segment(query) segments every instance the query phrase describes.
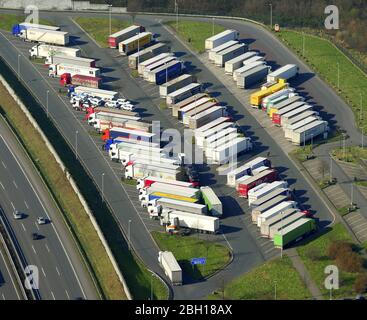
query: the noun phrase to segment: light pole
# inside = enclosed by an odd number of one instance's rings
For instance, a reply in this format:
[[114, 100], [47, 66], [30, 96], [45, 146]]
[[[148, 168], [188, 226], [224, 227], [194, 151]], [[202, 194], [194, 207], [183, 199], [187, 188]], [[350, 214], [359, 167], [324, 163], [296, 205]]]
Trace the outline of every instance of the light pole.
[[362, 121], [363, 117], [363, 96], [361, 91], [360, 93], [360, 121]]
[[18, 62], [17, 69], [18, 73], [17, 71], [18, 75], [18, 80], [20, 80], [20, 59], [21, 55], [19, 53], [18, 56], [17, 62]]
[[129, 220], [128, 223], [128, 247], [129, 251], [131, 250], [130, 243], [131, 239], [130, 241], [131, 229], [131, 220]]
[[330, 184], [332, 181], [332, 158], [330, 154]]
[[311, 152], [313, 149], [313, 134], [311, 134]]
[[274, 284], [274, 300], [277, 300], [277, 282], [275, 279]]
[[346, 157], [345, 142], [345, 133], [343, 133], [343, 158], [345, 162], [347, 160], [345, 159]]
[[137, 33], [138, 37], [138, 66], [140, 63], [140, 59], [139, 55], [140, 51], [140, 38], [139, 40], [140, 31]]
[[104, 202], [104, 177], [105, 173], [102, 173], [101, 177], [102, 179], [102, 195], [101, 193], [102, 202]]
[[351, 184], [351, 209], [353, 206], [353, 181]]
[[112, 4], [108, 5], [109, 7], [109, 33], [111, 36], [112, 32], [111, 17], [112, 5]]
[[362, 126], [361, 131], [362, 131], [361, 134], [361, 146], [363, 150], [364, 147], [364, 129]]
[[270, 27], [272, 31], [273, 27], [273, 24], [272, 19], [273, 21], [272, 14], [272, 3], [269, 3], [270, 9]]
[[49, 90], [47, 90], [46, 93], [46, 113], [48, 119], [49, 117]]
[[216, 18], [212, 17], [212, 35], [214, 35], [214, 19]]
[[338, 61], [337, 63], [337, 85], [339, 91], [340, 89], [340, 65]]
[[78, 130], [76, 130], [75, 135], [75, 154], [77, 160], [78, 158]]
[[304, 58], [305, 54], [305, 36], [303, 31], [302, 36], [302, 55]]
[[[283, 210], [281, 213], [281, 241], [283, 242], [283, 237], [282, 239], [283, 233]], [[281, 245], [281, 259], [283, 256], [283, 244], [282, 242]]]
[[168, 81], [168, 75], [167, 62], [165, 62], [166, 74], [166, 84]]
[[178, 5], [177, 0], [175, 0], [175, 4], [176, 16], [176, 32], [178, 32]]

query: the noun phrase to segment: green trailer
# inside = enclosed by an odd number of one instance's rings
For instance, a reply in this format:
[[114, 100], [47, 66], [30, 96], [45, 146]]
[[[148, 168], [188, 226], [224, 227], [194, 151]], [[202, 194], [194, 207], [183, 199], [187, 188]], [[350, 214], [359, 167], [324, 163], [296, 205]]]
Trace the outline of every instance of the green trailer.
[[303, 218], [296, 221], [285, 228], [278, 231], [274, 236], [274, 243], [275, 247], [280, 248], [284, 247], [290, 243], [310, 233], [316, 229], [316, 225], [314, 220], [309, 218]]
[[216, 217], [221, 217], [223, 213], [222, 204], [220, 200], [212, 189], [211, 187], [205, 186], [206, 187], [201, 187], [200, 190], [202, 191], [202, 195], [204, 202], [207, 206], [212, 215]]

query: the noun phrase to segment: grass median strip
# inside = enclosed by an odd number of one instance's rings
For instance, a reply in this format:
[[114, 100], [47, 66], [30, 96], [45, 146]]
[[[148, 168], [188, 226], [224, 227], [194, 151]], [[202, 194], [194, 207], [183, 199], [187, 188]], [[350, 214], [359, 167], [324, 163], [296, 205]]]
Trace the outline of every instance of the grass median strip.
[[357, 121], [357, 126], [363, 128], [366, 133], [367, 123], [366, 119], [367, 115], [366, 103], [362, 101], [366, 101], [367, 83], [367, 76], [356, 66], [338, 49], [328, 40], [313, 35], [303, 34], [300, 32], [289, 30], [283, 30], [277, 34], [281, 40], [287, 44], [295, 53], [304, 58], [311, 68], [316, 72], [332, 87], [336, 90], [339, 94], [349, 105], [355, 114]]
[[183, 20], [178, 22], [178, 26], [176, 21], [169, 21], [164, 23], [173, 29], [176, 33], [196, 51], [199, 53], [203, 53], [205, 50], [205, 39], [210, 37], [225, 30], [223, 26], [206, 22], [191, 21], [187, 20]]
[[[171, 251], [180, 265], [183, 271], [183, 274], [194, 280], [199, 280], [212, 274], [220, 269], [228, 263], [230, 258], [230, 252], [228, 248], [224, 246], [208, 240], [201, 234], [194, 234], [190, 236], [172, 235], [165, 233], [153, 231], [152, 235], [161, 250], [166, 251]], [[206, 264], [191, 266], [191, 258], [203, 258], [206, 257]]]
[[[12, 26], [19, 23], [24, 22], [25, 18], [25, 16], [20, 14], [0, 13], [0, 29], [8, 31], [12, 31]], [[41, 24], [48, 25], [52, 25], [52, 22], [49, 21], [44, 19], [40, 19], [39, 23]]]
[[224, 289], [224, 295], [223, 292], [223, 287], [217, 290], [207, 298], [211, 299], [220, 299], [241, 300], [273, 300], [277, 299], [282, 300], [299, 300], [310, 299], [311, 295], [297, 272], [294, 268], [291, 261], [288, 256], [282, 256], [284, 257], [269, 261], [258, 267], [226, 284], [223, 281]]
[[[110, 34], [109, 19], [105, 18], [76, 17], [75, 16], [74, 20], [102, 47], [107, 48], [108, 46], [107, 39]], [[117, 19], [111, 19], [111, 34], [128, 27], [130, 23]]]

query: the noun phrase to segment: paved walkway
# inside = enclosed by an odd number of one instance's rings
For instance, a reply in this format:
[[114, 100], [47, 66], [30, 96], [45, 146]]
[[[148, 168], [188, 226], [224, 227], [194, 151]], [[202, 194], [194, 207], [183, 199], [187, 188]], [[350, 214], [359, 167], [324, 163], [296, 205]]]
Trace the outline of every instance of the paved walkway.
[[286, 253], [289, 257], [290, 258], [295, 269], [297, 270], [306, 286], [314, 299], [319, 300], [323, 300], [323, 297], [321, 292], [309, 274], [306, 268], [298, 254], [296, 248], [292, 248], [288, 250], [287, 249]]

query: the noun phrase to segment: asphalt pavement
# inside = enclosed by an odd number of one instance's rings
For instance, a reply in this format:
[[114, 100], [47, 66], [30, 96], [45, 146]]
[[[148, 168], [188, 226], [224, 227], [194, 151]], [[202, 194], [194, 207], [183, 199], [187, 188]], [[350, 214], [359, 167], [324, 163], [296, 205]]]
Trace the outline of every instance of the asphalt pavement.
[[[71, 239], [71, 235], [64, 223], [57, 207], [37, 173], [12, 133], [1, 119], [0, 126], [0, 199], [7, 220], [9, 221], [25, 260], [27, 264], [37, 266], [39, 275], [39, 292], [42, 299], [52, 300], [85, 299], [97, 299], [98, 297], [92, 282], [79, 254], [76, 244]], [[44, 217], [49, 219], [50, 223], [38, 226], [37, 217]], [[14, 219], [13, 214], [16, 209], [23, 214], [23, 219]], [[37, 233], [42, 237], [38, 240], [32, 240], [32, 233]]]
[[[17, 54], [22, 52], [20, 67], [22, 78], [44, 105], [46, 98], [46, 90], [50, 90], [49, 110], [51, 117], [55, 119], [60, 129], [71, 145], [75, 144], [75, 133], [78, 129], [78, 154], [97, 184], [101, 186], [101, 177], [104, 172], [104, 195], [126, 233], [128, 226], [128, 221], [131, 220], [131, 243], [149, 267], [162, 275], [162, 271], [157, 262], [158, 249], [151, 240], [148, 230], [142, 220], [115, 171], [85, 129], [80, 123], [68, 104], [61, 98], [56, 95], [56, 80], [48, 79], [46, 71], [34, 66], [28, 61], [25, 50], [28, 45], [4, 33], [0, 38], [0, 52], [16, 71], [17, 69]], [[163, 17], [137, 16], [135, 22], [144, 24], [148, 30], [158, 34], [160, 39], [172, 46], [172, 51], [179, 53], [180, 58], [187, 62], [188, 68], [197, 76], [199, 81], [207, 84], [209, 92], [215, 93], [216, 98], [227, 105], [244, 131], [253, 138], [256, 143], [255, 152], [245, 157], [270, 153], [273, 164], [296, 191], [297, 198], [305, 207], [309, 206], [316, 214], [323, 226], [330, 224], [333, 218], [314, 190], [284, 152], [266, 132], [257, 121], [233, 96], [228, 90], [200, 61], [196, 56], [188, 52], [186, 48], [162, 27], [159, 21]], [[267, 258], [260, 247], [261, 243], [247, 225], [243, 213], [246, 209], [246, 204], [233, 198], [224, 185], [224, 177], [218, 177], [212, 167], [202, 174], [204, 184], [210, 184], [218, 188], [219, 195], [225, 198], [228, 216], [223, 220], [225, 239], [234, 250], [235, 258], [232, 264], [225, 270], [203, 283], [185, 285], [175, 289], [175, 298], [201, 298], [225, 282], [247, 271]], [[120, 57], [115, 50], [101, 49], [71, 21], [61, 13], [47, 13], [42, 16], [50, 19], [76, 37], [72, 39], [74, 45], [80, 47], [87, 56], [99, 59], [96, 64], [101, 67], [106, 80], [111, 89], [118, 89], [129, 99], [138, 102], [138, 109], [145, 119], [161, 121], [162, 127], [167, 128], [177, 125], [169, 115], [158, 108], [159, 99], [157, 95], [158, 89], [139, 80], [133, 79], [125, 69], [126, 58]], [[275, 39], [250, 24], [238, 23], [237, 28], [243, 37], [256, 40], [252, 45], [267, 54], [267, 59], [273, 59], [279, 64], [292, 63], [294, 58], [290, 52]], [[304, 74], [306, 79], [302, 85], [311, 97], [318, 96], [318, 84], [307, 84], [318, 77]], [[332, 95], [325, 97], [321, 94], [319, 102], [322, 106], [340, 105], [338, 98]], [[235, 22], [218, 20], [217, 23], [230, 24]], [[86, 14], [90, 16], [106, 16], [102, 14]], [[121, 15], [124, 20], [131, 17]], [[297, 58], [296, 63], [303, 66]], [[353, 136], [358, 134], [348, 133]]]

